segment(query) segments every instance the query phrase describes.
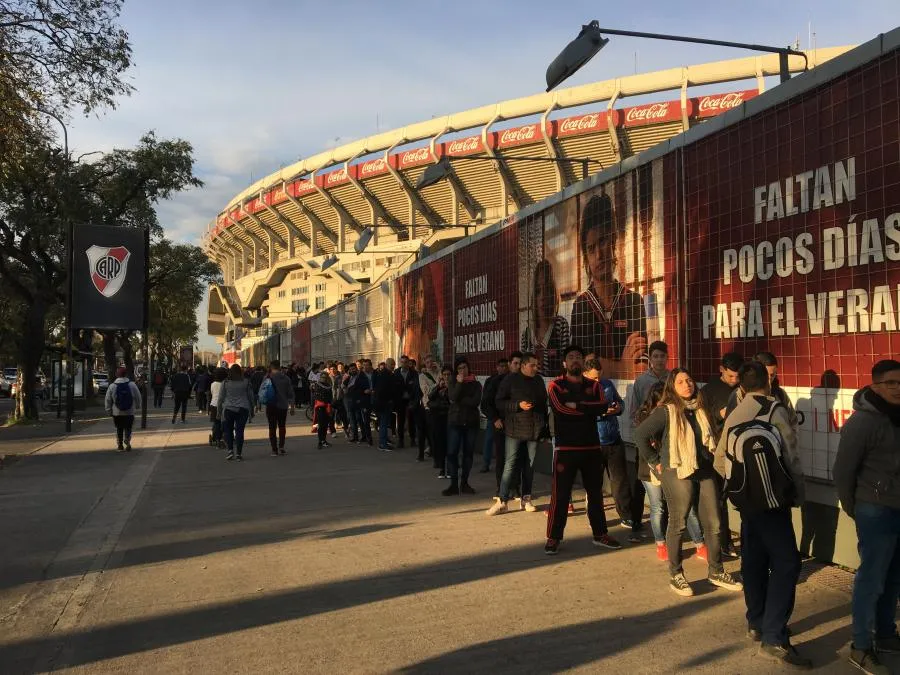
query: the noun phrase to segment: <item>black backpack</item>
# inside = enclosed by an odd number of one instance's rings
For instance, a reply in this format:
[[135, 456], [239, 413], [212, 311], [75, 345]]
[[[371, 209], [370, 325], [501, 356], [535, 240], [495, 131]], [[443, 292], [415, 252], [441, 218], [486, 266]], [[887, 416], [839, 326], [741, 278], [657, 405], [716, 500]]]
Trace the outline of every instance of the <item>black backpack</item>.
[[726, 450], [725, 495], [741, 513], [750, 514], [792, 506], [796, 497], [796, 487], [786, 467], [783, 452], [783, 439], [780, 432], [770, 421], [779, 403], [766, 399], [756, 418], [731, 427], [728, 432]]

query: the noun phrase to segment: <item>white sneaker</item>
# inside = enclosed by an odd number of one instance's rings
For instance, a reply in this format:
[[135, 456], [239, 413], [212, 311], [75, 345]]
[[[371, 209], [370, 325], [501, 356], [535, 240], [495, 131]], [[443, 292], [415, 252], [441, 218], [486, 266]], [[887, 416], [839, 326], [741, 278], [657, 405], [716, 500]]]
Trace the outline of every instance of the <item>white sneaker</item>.
[[520, 499], [520, 508], [528, 512], [536, 512], [537, 508], [533, 504], [531, 496], [525, 496]]
[[499, 498], [495, 498], [496, 500], [488, 510], [486, 510], [486, 515], [491, 516], [499, 515], [508, 511], [508, 508], [506, 503], [499, 500]]

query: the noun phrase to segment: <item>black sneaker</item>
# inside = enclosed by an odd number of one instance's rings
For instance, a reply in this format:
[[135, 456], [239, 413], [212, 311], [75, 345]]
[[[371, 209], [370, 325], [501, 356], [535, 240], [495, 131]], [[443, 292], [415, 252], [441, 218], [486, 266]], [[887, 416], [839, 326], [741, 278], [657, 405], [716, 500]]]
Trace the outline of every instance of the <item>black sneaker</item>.
[[117, 452], [123, 452], [124, 450], [124, 446], [122, 445], [118, 445], [117, 448]]
[[332, 447], [331, 444], [326, 441], [323, 441], [322, 445], [324, 448], [328, 448]]
[[630, 529], [634, 529], [634, 523], [635, 522], [630, 519], [622, 518], [621, 520], [620, 518], [621, 525], [625, 527]]
[[593, 537], [593, 543], [595, 546], [602, 547], [614, 550], [618, 550], [622, 548], [622, 545], [614, 538], [606, 534]]
[[799, 669], [811, 669], [813, 664], [811, 659], [800, 656], [796, 650], [789, 642], [784, 645], [761, 644], [759, 654], [777, 661], [786, 666]]
[[441, 492], [443, 496], [452, 496], [460, 494], [459, 490], [457, 486], [452, 484], [447, 488]]
[[694, 595], [694, 591], [690, 585], [686, 580], [683, 574], [679, 572], [670, 578], [670, 588], [676, 593], [684, 597], [689, 597]]
[[245, 461], [241, 454], [237, 454], [236, 456], [236, 460], [239, 462]]
[[721, 573], [710, 573], [708, 579], [713, 585], [732, 591], [738, 592], [743, 590], [743, 584], [732, 577], [728, 572], [723, 570]]
[[900, 653], [900, 636], [894, 634], [893, 636], [886, 638], [876, 638], [874, 642], [874, 648], [877, 653], [882, 654], [895, 654]]
[[467, 483], [463, 483], [460, 487], [460, 491], [461, 493], [470, 494], [476, 494], [476, 491]]
[[862, 650], [858, 650], [851, 644], [849, 663], [868, 675], [890, 675], [890, 669], [880, 661], [874, 649]]
[[748, 626], [747, 634], [747, 638], [754, 642], [761, 642], [761, 631], [755, 628]]
[[125, 445], [125, 450], [126, 452], [130, 452], [132, 451], [132, 447], [130, 442], [126, 442]]
[[276, 457], [278, 456], [278, 454], [277, 450], [272, 450], [270, 454], [271, 456]]
[[225, 456], [226, 461], [230, 461], [234, 460], [235, 456], [233, 452], [228, 452]]
[[555, 555], [558, 553], [560, 545], [560, 541], [555, 539], [548, 538], [546, 543], [544, 549], [545, 554], [550, 555]]
[[281, 456], [285, 456], [286, 454], [286, 452], [282, 447], [279, 451], [279, 455]]
[[323, 447], [323, 445], [320, 441], [317, 445], [317, 449], [322, 449]]

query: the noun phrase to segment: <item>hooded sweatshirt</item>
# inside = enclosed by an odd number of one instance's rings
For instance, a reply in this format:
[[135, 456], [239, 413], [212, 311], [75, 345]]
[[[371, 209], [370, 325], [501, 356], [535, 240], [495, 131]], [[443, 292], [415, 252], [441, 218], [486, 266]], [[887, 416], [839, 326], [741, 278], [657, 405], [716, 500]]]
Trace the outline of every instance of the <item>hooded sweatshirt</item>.
[[832, 472], [835, 485], [843, 508], [853, 518], [856, 502], [861, 501], [900, 509], [900, 406], [891, 405], [866, 386], [854, 395], [853, 406], [854, 412], [841, 429], [841, 439]]
[[[135, 383], [131, 381], [126, 377], [121, 377], [114, 380], [113, 384], [108, 387], [105, 398], [105, 408], [108, 414], [115, 416], [130, 416], [134, 415], [136, 410], [141, 408], [142, 402], [140, 391]], [[126, 383], [130, 386], [133, 402], [132, 408], [125, 410], [121, 410], [116, 407], [115, 402], [115, 398], [117, 386]]]

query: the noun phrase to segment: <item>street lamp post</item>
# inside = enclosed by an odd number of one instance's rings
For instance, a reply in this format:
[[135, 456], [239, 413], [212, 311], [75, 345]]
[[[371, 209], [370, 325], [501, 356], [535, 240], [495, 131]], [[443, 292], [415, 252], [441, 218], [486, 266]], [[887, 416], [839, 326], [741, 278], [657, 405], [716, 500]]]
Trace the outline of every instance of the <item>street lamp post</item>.
[[68, 136], [67, 128], [61, 117], [51, 111], [41, 108], [34, 108], [40, 113], [48, 116], [58, 122], [63, 132], [64, 167], [63, 216], [66, 227], [66, 251], [65, 255], [66, 283], [66, 328], [65, 338], [67, 391], [66, 392], [66, 414], [65, 429], [67, 433], [71, 431], [74, 412], [74, 376], [72, 312], [73, 282], [73, 221], [69, 216], [67, 204], [65, 202], [69, 195], [70, 182]]
[[588, 62], [610, 41], [602, 36], [603, 33], [624, 36], [712, 45], [775, 53], [779, 55], [779, 61], [781, 82], [787, 81], [790, 77], [788, 57], [794, 54], [808, 60], [804, 52], [788, 48], [693, 37], [603, 28], [599, 27], [599, 22], [595, 20], [583, 26], [577, 37], [569, 43], [551, 63], [546, 72], [547, 92], [551, 90], [573, 74]]

